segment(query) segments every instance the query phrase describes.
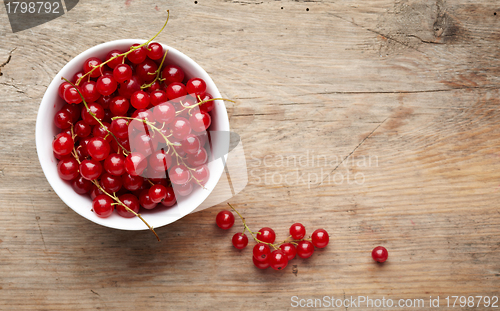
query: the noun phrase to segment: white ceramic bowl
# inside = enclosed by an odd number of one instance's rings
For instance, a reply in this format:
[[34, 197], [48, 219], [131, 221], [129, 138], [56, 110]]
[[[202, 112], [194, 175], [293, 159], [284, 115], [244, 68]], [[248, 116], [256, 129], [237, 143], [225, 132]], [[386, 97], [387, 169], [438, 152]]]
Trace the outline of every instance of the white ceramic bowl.
[[[104, 59], [109, 51], [115, 49], [126, 51], [132, 44], [145, 42], [145, 40], [124, 39], [104, 43], [91, 48], [78, 55], [62, 68], [50, 84], [42, 100], [38, 113], [36, 125], [36, 146], [40, 164], [49, 183], [62, 201], [80, 215], [96, 223], [107, 227], [124, 230], [148, 230], [146, 226], [139, 218], [125, 218], [118, 216], [116, 212], [108, 218], [99, 218], [91, 209], [91, 200], [89, 195], [79, 195], [72, 188], [70, 184], [59, 177], [57, 170], [57, 161], [53, 154], [52, 147], [53, 138], [61, 131], [53, 123], [54, 115], [65, 103], [58, 95], [58, 88], [62, 81], [61, 77], [71, 79], [82, 67], [84, 61], [88, 58], [94, 56]], [[204, 189], [198, 187], [188, 196], [170, 208], [162, 208], [141, 213], [144, 219], [152, 226], [156, 228], [172, 223], [193, 211], [205, 200], [215, 187], [224, 170], [224, 162], [219, 160], [209, 162], [210, 177]], [[205, 70], [190, 58], [177, 50], [166, 45], [162, 44], [164, 49], [168, 49], [166, 61], [180, 66], [184, 71], [187, 77], [200, 77], [207, 83], [207, 91], [215, 98], [220, 98], [221, 96], [216, 86]], [[212, 123], [210, 131], [229, 131], [229, 123], [226, 109], [223, 101], [217, 100], [212, 111]], [[229, 141], [212, 141], [212, 153], [228, 155]]]

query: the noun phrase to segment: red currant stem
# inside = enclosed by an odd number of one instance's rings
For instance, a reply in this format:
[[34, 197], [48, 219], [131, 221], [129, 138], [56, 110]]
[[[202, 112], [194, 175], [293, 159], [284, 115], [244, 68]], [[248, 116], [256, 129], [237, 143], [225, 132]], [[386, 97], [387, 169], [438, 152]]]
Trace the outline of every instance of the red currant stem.
[[274, 248], [275, 250], [279, 250], [278, 249], [275, 244], [264, 242], [258, 239], [257, 239], [255, 235], [262, 234], [259, 232], [254, 232], [250, 230], [245, 221], [245, 218], [229, 203], [227, 203], [238, 215], [241, 219], [243, 223], [244, 227], [252, 236], [254, 240], [258, 243], [262, 243]]
[[121, 205], [126, 208], [125, 209], [141, 219], [154, 234], [159, 242], [160, 240], [160, 239], [153, 227], [152, 227], [143, 219], [141, 215], [137, 213], [132, 210], [122, 202], [119, 199], [115, 194], [112, 195], [105, 191], [99, 184], [95, 179], [91, 182], [101, 191], [108, 196], [114, 200], [115, 200], [117, 205]]
[[146, 178], [143, 179], [147, 180], [150, 184], [151, 186], [155, 185], [150, 179]]
[[[229, 101], [235, 103], [237, 103], [234, 101], [229, 99], [221, 98], [215, 98], [211, 99], [205, 100], [192, 105], [184, 107], [182, 110], [176, 111], [176, 116], [185, 110], [189, 109], [188, 113], [191, 115], [190, 110], [205, 103], [210, 101], [221, 100]], [[200, 100], [201, 99], [198, 95], [198, 99]], [[182, 101], [181, 104], [182, 106]]]
[[120, 148], [122, 148], [123, 151], [125, 155], [128, 155], [130, 152], [120, 143], [115, 135], [102, 123], [88, 107], [88, 106], [79, 89], [72, 83], [65, 78], [63, 77], [60, 79], [62, 79], [69, 83], [76, 89], [80, 96], [82, 100], [82, 101], [86, 108], [88, 113], [99, 123], [101, 127], [105, 129], [108, 133], [112, 135]]
[[[144, 89], [149, 87], [153, 85], [160, 77], [161, 70], [165, 59], [168, 51], [167, 49], [165, 52], [162, 60], [159, 67], [158, 68], [155, 73], [151, 73], [151, 75], [154, 74], [156, 75], [155, 79], [150, 83], [149, 84], [145, 84], [141, 86], [141, 89]], [[150, 74], [149, 72], [148, 74]]]
[[169, 10], [167, 10], [167, 19], [165, 23], [158, 33], [150, 39], [144, 43], [137, 46], [135, 46], [131, 47], [129, 51], [117, 55], [96, 66], [93, 67], [93, 69], [86, 73], [81, 77], [77, 80], [76, 85], [79, 85], [82, 80], [87, 76], [91, 75], [92, 72], [98, 68], [101, 68], [108, 63], [113, 60], [122, 56], [124, 61], [126, 57], [126, 56], [136, 50], [144, 46], [146, 46], [152, 41], [163, 31], [167, 24], [169, 19]]

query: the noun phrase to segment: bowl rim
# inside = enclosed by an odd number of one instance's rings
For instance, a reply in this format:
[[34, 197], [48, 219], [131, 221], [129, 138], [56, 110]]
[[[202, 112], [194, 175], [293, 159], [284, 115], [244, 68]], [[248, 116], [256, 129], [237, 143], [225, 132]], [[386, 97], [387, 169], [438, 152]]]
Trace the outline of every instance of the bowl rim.
[[[150, 230], [147, 226], [141, 222], [142, 226], [130, 227], [126, 225], [128, 220], [137, 219], [137, 217], [129, 218], [120, 218], [124, 220], [123, 222], [114, 222], [106, 221], [108, 218], [97, 218], [92, 219], [83, 214], [80, 208], [75, 208], [75, 203], [69, 202], [67, 197], [56, 183], [58, 178], [60, 182], [64, 182], [58, 175], [50, 177], [48, 173], [51, 165], [57, 165], [57, 161], [47, 161], [42, 155], [40, 151], [46, 143], [42, 134], [46, 130], [44, 120], [48, 113], [43, 110], [49, 110], [54, 103], [48, 98], [54, 95], [59, 98], [57, 91], [61, 81], [62, 73], [72, 69], [76, 66], [81, 66], [84, 60], [104, 50], [110, 51], [118, 45], [130, 45], [138, 43], [141, 44], [147, 41], [143, 39], [120, 39], [102, 43], [89, 48], [77, 55], [59, 70], [47, 88], [42, 99], [37, 113], [35, 133], [36, 147], [38, 158], [46, 179], [54, 191], [65, 204], [82, 217], [97, 224], [114, 229], [135, 231], [140, 230]], [[209, 190], [200, 195], [197, 204], [188, 205], [188, 208], [183, 209], [179, 217], [173, 217], [161, 224], [155, 223], [154, 229], [167, 225], [176, 221], [191, 213], [207, 199], [219, 181], [224, 171], [224, 166], [216, 172], [210, 171], [210, 179], [206, 186]], [[196, 69], [197, 74], [205, 75], [204, 79], [207, 84], [207, 88], [211, 86], [211, 92], [214, 98], [221, 98], [220, 92], [210, 76], [199, 64], [183, 53], [172, 47], [157, 41], [151, 41], [160, 43], [164, 49], [168, 49], [168, 53], [180, 58]], [[229, 120], [224, 102], [220, 100], [215, 101], [217, 109], [221, 109], [218, 121], [220, 125], [218, 130], [229, 132]], [[149, 215], [142, 214], [145, 219], [150, 218]], [[227, 152], [225, 152], [224, 160], [227, 160]]]

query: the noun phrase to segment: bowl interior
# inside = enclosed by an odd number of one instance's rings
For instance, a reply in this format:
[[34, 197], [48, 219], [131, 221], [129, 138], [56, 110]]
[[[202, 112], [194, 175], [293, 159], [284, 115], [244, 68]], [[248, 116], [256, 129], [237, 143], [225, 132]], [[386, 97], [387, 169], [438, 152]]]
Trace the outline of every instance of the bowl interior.
[[[91, 48], [80, 54], [63, 67], [50, 84], [42, 100], [37, 117], [36, 128], [36, 148], [43, 171], [48, 181], [56, 193], [69, 207], [82, 216], [94, 222], [107, 227], [126, 230], [148, 230], [146, 226], [139, 218], [123, 218], [114, 213], [108, 218], [103, 219], [98, 217], [91, 210], [91, 200], [89, 195], [79, 195], [72, 188], [70, 184], [59, 177], [57, 170], [57, 161], [53, 154], [52, 147], [53, 138], [61, 131], [53, 123], [54, 114], [66, 103], [58, 95], [58, 88], [61, 83], [61, 76], [71, 80], [76, 73], [81, 70], [84, 61], [88, 58], [94, 56], [104, 59], [110, 50], [115, 49], [126, 51], [132, 44], [145, 42], [145, 40], [124, 39], [104, 43]], [[223, 159], [208, 162], [210, 177], [204, 189], [198, 187], [188, 196], [177, 202], [173, 207], [167, 208], [160, 205], [152, 211], [140, 211], [144, 218], [152, 227], [157, 228], [172, 223], [193, 211], [205, 200], [215, 187], [224, 170], [224, 163]], [[215, 98], [220, 98], [221, 96], [216, 86], [205, 70], [191, 59], [177, 50], [166, 45], [162, 44], [168, 51], [165, 63], [175, 64], [181, 67], [188, 78], [195, 77], [200, 77], [207, 83], [207, 91]], [[211, 113], [212, 117], [211, 131], [229, 131], [229, 123], [224, 101], [217, 100]], [[227, 154], [229, 146], [229, 141], [221, 140], [213, 140], [211, 144], [211, 154]]]

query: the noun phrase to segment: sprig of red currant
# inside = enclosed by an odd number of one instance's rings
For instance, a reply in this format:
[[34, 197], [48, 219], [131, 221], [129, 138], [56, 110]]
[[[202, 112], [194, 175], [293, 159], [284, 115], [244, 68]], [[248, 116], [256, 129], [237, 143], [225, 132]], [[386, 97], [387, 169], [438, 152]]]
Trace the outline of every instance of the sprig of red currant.
[[[243, 231], [235, 234], [232, 239], [233, 246], [238, 249], [244, 249], [248, 244], [248, 238], [245, 232], [247, 231], [257, 243], [253, 248], [253, 262], [255, 266], [261, 269], [265, 269], [271, 267], [275, 270], [282, 270], [287, 267], [288, 262], [298, 256], [305, 259], [311, 257], [315, 248], [323, 248], [327, 246], [329, 242], [329, 236], [326, 230], [322, 229], [315, 230], [309, 239], [305, 239], [306, 233], [306, 229], [302, 224], [298, 223], [293, 224], [289, 230], [290, 236], [282, 242], [275, 243], [276, 237], [274, 230], [268, 227], [264, 227], [257, 232], [253, 232], [247, 225], [244, 217], [229, 203], [228, 204], [231, 208], [240, 218], [243, 224]], [[216, 218], [217, 225], [222, 229], [226, 230], [231, 228], [234, 224], [235, 219], [233, 213], [227, 210], [220, 211]]]

